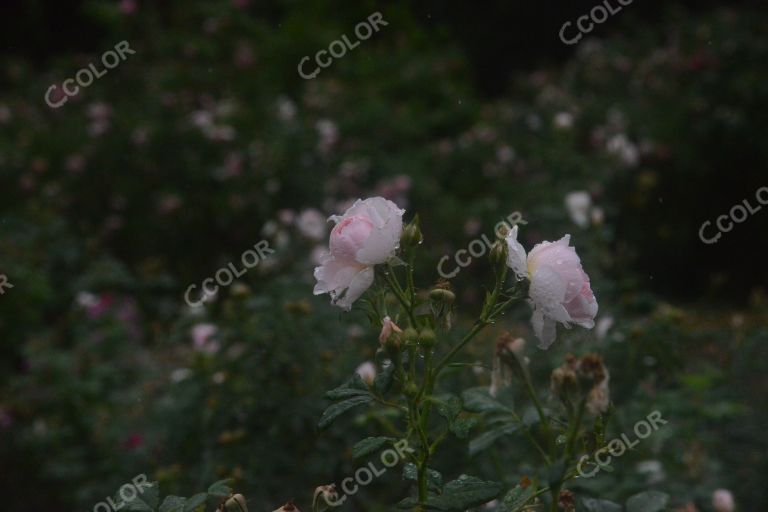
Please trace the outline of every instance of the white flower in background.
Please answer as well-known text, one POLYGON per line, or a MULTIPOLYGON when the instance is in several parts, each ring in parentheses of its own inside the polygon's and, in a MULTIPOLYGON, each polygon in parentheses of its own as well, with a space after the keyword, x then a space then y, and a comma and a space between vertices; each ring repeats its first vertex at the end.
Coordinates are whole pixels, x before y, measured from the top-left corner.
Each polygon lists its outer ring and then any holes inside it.
POLYGON ((553 343, 556 337, 556 324, 561 323, 567 327, 572 323, 588 328, 594 327, 594 319, 598 310, 598 304, 591 290, 589 277, 583 270, 580 260, 574 248, 570 246, 570 234, 555 242, 543 242, 535 246, 528 255, 517 240, 518 226, 514 226, 506 238, 509 251, 507 264, 515 273, 518 279, 530 279, 529 299, 533 307, 532 324, 541 348, 546 349, 553 343))
POLYGON ((394 254, 398 248, 403 228, 402 218, 404 211, 388 200, 378 197, 363 200, 358 200, 342 215, 329 218, 336 223, 331 233, 329 244, 330 252, 324 255, 321 265, 315 268, 314 275, 317 281, 314 291, 315 295, 326 293, 331 295, 332 303, 349 312, 352 305, 371 285, 374 279, 374 265, 386 263, 394 254))
POLYGON ((513 161, 515 157, 515 153, 514 149, 509 146, 504 146, 498 147, 496 154, 497 159, 499 163, 507 164, 513 161))
POLYGON ((578 226, 582 228, 588 227, 590 223, 589 212, 592 202, 590 194, 585 191, 575 191, 567 194, 565 198, 565 206, 572 221, 578 226))
POLYGON ((219 347, 218 341, 213 340, 218 331, 217 327, 215 325, 208 323, 195 324, 191 330, 191 334, 193 342, 193 348, 197 351, 208 354, 218 353, 219 347))
POLYGON ((601 318, 597 321, 595 331, 596 338, 599 340, 604 340, 608 332, 614 324, 614 318, 611 316, 601 316, 601 318))
POLYGON ((637 165, 639 161, 639 151, 636 145, 630 141, 626 135, 622 133, 620 133, 609 139, 606 145, 606 148, 609 153, 617 157, 628 167, 633 167, 637 165))
POLYGON ((366 361, 358 366, 356 370, 355 370, 362 380, 369 385, 372 385, 377 373, 375 365, 371 361, 366 361))
POLYGON ((288 98, 284 96, 280 96, 277 101, 277 109, 278 117, 281 121, 286 122, 293 120, 295 117, 297 110, 295 103, 288 98))
POLYGON ((170 378, 171 382, 177 383, 182 381, 188 378, 192 375, 192 371, 188 368, 179 368, 171 371, 170 378))
POLYGON ((555 127, 562 130, 566 130, 572 127, 574 122, 574 118, 572 114, 568 112, 563 111, 557 113, 554 117, 554 123, 555 127))
POLYGON ((713 493, 712 500, 712 505, 716 512, 733 512, 735 509, 735 502, 732 493, 726 489, 718 489, 713 493))
POLYGON ((296 225, 300 233, 305 237, 311 240, 319 241, 323 239, 326 233, 326 224, 327 222, 324 216, 316 209, 307 209, 302 211, 296 220, 296 225))
POLYGON ((659 460, 646 460, 638 463, 636 468, 639 473, 646 475, 647 479, 647 485, 654 485, 663 481, 666 477, 662 464, 659 460))
POLYGON ((327 152, 338 142, 339 136, 339 132, 336 124, 332 120, 326 119, 322 119, 317 122, 315 126, 319 136, 318 149, 322 152, 327 152))

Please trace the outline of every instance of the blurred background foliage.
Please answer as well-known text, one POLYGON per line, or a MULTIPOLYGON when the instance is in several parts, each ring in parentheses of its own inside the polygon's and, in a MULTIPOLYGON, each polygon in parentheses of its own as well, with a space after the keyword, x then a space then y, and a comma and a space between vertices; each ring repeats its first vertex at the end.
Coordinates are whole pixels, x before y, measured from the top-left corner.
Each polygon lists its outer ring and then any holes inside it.
MULTIPOLYGON (((615 471, 579 485, 576 492, 619 500, 648 486, 672 493, 674 506, 692 503, 707 512, 712 489, 730 487, 745 510, 766 508, 766 411, 758 402, 768 392, 766 266, 759 250, 768 226, 768 211, 758 212, 712 246, 699 241, 699 227, 766 186, 767 12, 759 2, 631 4, 574 47, 563 45, 557 35, 563 22, 587 12, 595 3, 571 3, 562 7, 495 2, 481 8, 463 2, 143 2, 25 2, 3 5, 0 95, 0 271, 15 286, 0 297, 0 485, 7 510, 89 509, 139 472, 159 480, 164 493, 193 494, 219 478, 230 477, 256 510, 269 510, 293 496, 305 507, 310 490, 353 473, 352 444, 377 429, 364 414, 320 434, 316 428, 326 390, 339 384, 376 350, 376 336, 362 314, 342 315, 323 298, 312 297, 312 266, 327 233, 324 217, 342 211, 351 198, 381 194, 420 216, 425 236, 419 282, 435 282, 437 260, 450 256, 515 210, 528 221, 520 234, 526 246, 570 232, 601 304, 601 321, 596 331, 567 331, 555 350, 529 353, 542 387, 566 352, 601 351, 608 358, 615 411, 608 429, 617 435, 657 408, 671 423, 615 465, 615 471), (187 308, 182 294, 265 238, 277 252, 201 309, 187 308), (389 24, 310 81, 301 79, 296 68, 302 56, 315 54, 377 10, 389 24), (124 39, 136 53, 56 110, 42 99, 49 86, 69 78, 124 39), (586 191, 591 204, 577 226, 564 201, 574 191, 586 191)), ((531 465, 521 442, 510 436, 495 449, 471 457, 461 444, 436 466, 515 483, 531 465)), ((476 311, 488 279, 487 264, 476 260, 453 280, 459 296, 459 326, 476 311)), ((354 497, 350 509, 383 510, 406 484, 392 471, 354 497)), ((474 343, 469 357, 490 365, 494 336, 507 327, 530 337, 524 313, 474 343)), ((465 385, 488 385, 488 371, 458 375, 465 385)))

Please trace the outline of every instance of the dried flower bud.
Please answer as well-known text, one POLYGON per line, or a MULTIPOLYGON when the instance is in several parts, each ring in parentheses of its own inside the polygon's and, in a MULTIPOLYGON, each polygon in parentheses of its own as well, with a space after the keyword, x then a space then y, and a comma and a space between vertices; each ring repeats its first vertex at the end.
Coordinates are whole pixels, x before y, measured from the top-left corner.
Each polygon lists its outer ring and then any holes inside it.
POLYGON ((338 493, 334 484, 320 486, 315 489, 312 508, 314 512, 324 512, 329 509, 340 505, 344 501, 340 502, 338 493))
POLYGON ((236 494, 227 499, 224 505, 224 509, 228 512, 248 512, 246 504, 246 500, 242 494, 236 494))
POLYGON ((552 371, 550 382, 550 386, 552 393, 560 399, 564 403, 573 403, 580 392, 580 388, 577 375, 573 368, 567 363, 552 371))
POLYGON ((559 509, 565 512, 575 512, 576 508, 576 503, 575 496, 573 492, 569 490, 562 490, 559 495, 559 502, 558 500, 559 509))
POLYGON ((497 241, 493 245, 490 250, 489 257, 490 261, 495 268, 504 268, 506 265, 508 254, 508 247, 506 243, 502 241, 497 241))
POLYGON ((599 384, 605 379, 607 378, 608 373, 601 356, 595 353, 591 353, 582 357, 578 364, 578 369, 580 377, 585 381, 586 386, 593 387, 599 384))
POLYGON ((290 500, 290 501, 278 509, 272 512, 300 512, 298 508, 294 505, 293 500, 290 500))
POLYGON ((594 417, 606 413, 610 404, 609 383, 609 379, 607 376, 604 380, 589 391, 586 404, 587 409, 594 417))

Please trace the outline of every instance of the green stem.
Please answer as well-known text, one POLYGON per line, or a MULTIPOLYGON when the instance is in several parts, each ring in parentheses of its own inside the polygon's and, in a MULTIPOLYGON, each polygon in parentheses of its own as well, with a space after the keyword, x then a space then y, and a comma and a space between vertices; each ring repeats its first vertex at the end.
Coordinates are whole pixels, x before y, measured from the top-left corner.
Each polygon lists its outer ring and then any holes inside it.
POLYGON ((413 328, 419 328, 413 312, 413 303, 408 300, 404 295, 406 295, 396 278, 393 267, 390 264, 388 272, 385 272, 385 277, 391 290, 407 314, 413 328))

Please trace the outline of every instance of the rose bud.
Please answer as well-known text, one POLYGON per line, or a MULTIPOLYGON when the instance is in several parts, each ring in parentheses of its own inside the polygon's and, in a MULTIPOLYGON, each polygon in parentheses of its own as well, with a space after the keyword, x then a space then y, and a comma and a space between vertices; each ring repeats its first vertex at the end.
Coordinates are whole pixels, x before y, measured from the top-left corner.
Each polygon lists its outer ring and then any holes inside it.
POLYGON ((427 349, 431 349, 435 345, 436 341, 436 336, 433 330, 429 328, 425 328, 420 331, 419 336, 419 343, 423 348, 427 349))
POLYGON ((382 327, 379 337, 380 343, 386 347, 390 348, 399 348, 400 342, 399 338, 403 332, 401 328, 391 320, 390 316, 386 316, 383 320, 382 327))
POLYGON ((405 248, 417 246, 422 243, 423 237, 419 225, 419 217, 418 213, 411 222, 403 228, 401 239, 401 245, 405 248))
POLYGON ((409 327, 404 330, 403 335, 403 339, 406 345, 412 346, 417 344, 419 335, 417 330, 411 327, 409 327))

